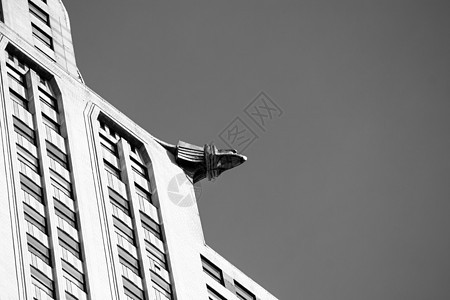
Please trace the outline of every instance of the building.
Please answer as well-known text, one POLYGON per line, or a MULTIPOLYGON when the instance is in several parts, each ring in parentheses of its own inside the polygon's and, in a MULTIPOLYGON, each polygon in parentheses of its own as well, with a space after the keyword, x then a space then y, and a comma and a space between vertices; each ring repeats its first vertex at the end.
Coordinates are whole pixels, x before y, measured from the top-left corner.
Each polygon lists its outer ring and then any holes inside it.
POLYGON ((200 179, 219 175, 223 171, 210 167, 223 158, 229 168, 241 163, 243 158, 233 152, 219 151, 213 147, 200 148, 184 143, 173 146, 158 140, 141 128, 86 86, 77 68, 71 38, 69 18, 61 0, 0 0, 0 47, 1 96, 0 115, 0 199, 1 203, 0 228, 2 243, 0 250, 0 299, 74 299, 223 300, 272 300, 276 298, 270 294, 205 244, 190 177, 200 179))

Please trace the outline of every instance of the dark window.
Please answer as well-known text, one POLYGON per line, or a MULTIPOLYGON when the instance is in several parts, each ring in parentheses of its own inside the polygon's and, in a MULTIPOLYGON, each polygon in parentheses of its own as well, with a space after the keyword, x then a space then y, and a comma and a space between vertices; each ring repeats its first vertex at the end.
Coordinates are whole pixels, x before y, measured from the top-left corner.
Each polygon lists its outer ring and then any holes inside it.
POLYGON ((140 163, 135 160, 131 155, 130 158, 132 170, 147 180, 148 180, 147 172, 147 168, 140 163))
POLYGON ((34 37, 38 39, 51 49, 53 50, 53 41, 51 37, 41 29, 37 26, 34 24, 32 24, 32 32, 34 37))
MULTIPOLYGON (((46 147, 50 158, 51 157, 62 164, 60 165, 67 166, 68 161, 67 160, 67 155, 62 152, 59 148, 55 146, 51 143, 47 141, 46 142, 46 147)), ((68 168, 69 167, 65 168, 68 169, 68 168)))
POLYGON ((80 244, 71 237, 61 229, 58 229, 59 244, 74 255, 76 257, 81 260, 80 244))
POLYGON ((29 251, 38 257, 45 262, 50 266, 51 266, 50 254, 50 250, 39 241, 31 235, 27 234, 27 238, 28 246, 29 251))
POLYGON ((144 295, 143 291, 139 288, 133 283, 126 278, 125 277, 121 277, 123 278, 124 288, 125 294, 133 299, 137 299, 142 300, 144 299, 144 295))
POLYGON ((25 176, 21 174, 20 173, 21 188, 26 192, 31 195, 37 200, 42 203, 42 189, 34 182, 29 179, 25 176))
POLYGON ((119 169, 118 169, 107 161, 108 160, 104 160, 105 169, 106 171, 114 176, 120 180, 121 180, 121 173, 119 169))
POLYGON ((32 281, 35 285, 40 287, 41 288, 48 294, 53 297, 54 285, 52 280, 50 279, 40 271, 34 267, 32 265, 31 267, 31 271, 32 281))
POLYGON ((168 283, 159 276, 151 276, 152 282, 156 283, 157 285, 167 293, 170 295, 171 293, 171 287, 169 283, 168 283))
POLYGON ((143 189, 137 185, 135 183, 135 189, 139 199, 145 199, 149 202, 152 203, 152 201, 151 194, 147 191, 143 189))
POLYGON ((120 234, 121 236, 125 238, 133 245, 135 245, 134 237, 134 233, 132 229, 129 227, 123 222, 114 216, 113 219, 113 223, 116 229, 116 232, 120 234))
POLYGON ((145 241, 146 243, 146 249, 152 260, 153 260, 166 269, 167 269, 167 263, 165 254, 163 253, 149 242, 145 241))
POLYGON ((11 53, 10 52, 6 52, 8 53, 8 59, 7 63, 8 67, 14 69, 19 69, 23 75, 24 74, 29 70, 28 66, 27 66, 20 60, 11 53))
POLYGON ((226 300, 226 299, 213 289, 211 287, 207 286, 208 295, 208 299, 211 300, 226 300))
POLYGON ((28 101, 19 94, 12 89, 10 89, 10 96, 13 101, 21 106, 26 110, 28 111, 28 101))
MULTIPOLYGON (((40 100, 53 109, 57 112, 58 112, 57 104, 57 100, 47 91, 45 90, 40 86, 39 85, 39 89, 40 95, 39 96, 40 100)), ((47 82, 45 86, 46 88, 47 86, 47 82)))
POLYGON ((140 272, 139 261, 130 254, 125 250, 122 247, 118 246, 118 250, 119 258, 120 263, 125 266, 131 270, 136 274, 139 276, 141 276, 140 272))
POLYGON ((100 135, 101 140, 100 141, 101 145, 115 156, 117 157, 118 155, 117 148, 116 144, 112 143, 109 139, 105 137, 101 134, 100 135))
POLYGON ((77 226, 76 217, 75 213, 64 204, 58 200, 55 199, 54 203, 55 211, 58 216, 63 219, 72 226, 77 230, 77 226))
POLYGON ((162 240, 161 228, 159 224, 158 224, 145 214, 141 212, 140 213, 141 219, 143 227, 152 233, 158 238, 161 240, 162 240))
POLYGON ((27 221, 31 223, 44 233, 47 233, 46 226, 46 220, 44 216, 43 216, 35 210, 30 206, 25 203, 23 205, 25 218, 27 221))
POLYGON ((201 259, 204 272, 208 274, 211 277, 218 282, 223 285, 223 275, 221 269, 220 269, 215 265, 207 259, 205 257, 201 256, 201 259))
POLYGON ((111 201, 114 205, 118 207, 128 215, 130 215, 129 208, 129 204, 128 200, 125 199, 115 191, 111 188, 108 188, 109 194, 111 201))
POLYGON ((24 75, 23 75, 16 70, 15 68, 11 67, 8 64, 8 74, 9 78, 15 81, 16 82, 20 85, 25 87, 25 82, 24 75))
POLYGON ((44 114, 42 114, 42 118, 44 125, 53 130, 57 133, 60 134, 60 125, 51 119, 49 118, 44 114))
POLYGON ((17 155, 19 161, 27 166, 36 173, 40 175, 39 167, 39 163, 38 159, 33 156, 35 155, 33 155, 23 148, 21 146, 17 145, 17 149, 18 151, 17 155))
POLYGON ((239 299, 244 300, 256 300, 256 296, 247 289, 237 282, 235 280, 234 282, 236 290, 236 294, 239 299))
POLYGON ((31 143, 34 145, 35 145, 35 135, 34 131, 19 119, 15 117, 13 118, 14 128, 15 132, 16 132, 26 139, 31 143))
POLYGON ((4 20, 3 11, 2 4, 1 0, 0 1, 0 21, 3 22, 4 22, 4 20))
POLYGON ((67 181, 60 175, 52 170, 50 170, 51 178, 51 182, 53 186, 57 188, 67 196, 70 198, 72 198, 72 187, 71 183, 67 181))
POLYGON ((78 298, 77 298, 68 292, 66 290, 65 296, 66 294, 66 300, 78 300, 78 298))
POLYGON ((75 280, 76 280, 75 284, 81 288, 83 290, 85 290, 85 285, 84 287, 85 281, 84 274, 79 271, 74 267, 63 259, 62 262, 62 267, 64 271, 68 274, 75 280))
POLYGON ((29 9, 30 13, 36 17, 45 24, 49 26, 49 15, 35 4, 33 2, 29 1, 29 9))
POLYGON ((62 160, 60 156, 56 155, 51 151, 47 151, 48 155, 48 157, 52 160, 53 160, 57 163, 63 167, 67 170, 69 170, 69 169, 68 165, 66 161, 62 160))

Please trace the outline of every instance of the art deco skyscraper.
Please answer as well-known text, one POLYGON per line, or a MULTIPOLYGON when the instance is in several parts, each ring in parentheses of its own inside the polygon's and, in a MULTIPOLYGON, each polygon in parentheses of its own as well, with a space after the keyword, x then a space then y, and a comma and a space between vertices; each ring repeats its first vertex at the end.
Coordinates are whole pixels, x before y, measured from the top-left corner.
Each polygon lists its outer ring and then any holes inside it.
POLYGON ((0 45, 0 150, 0 231, 2 238, 0 250, 0 299, 103 299, 192 300, 213 299, 275 300, 275 298, 206 245, 194 197, 193 182, 207 177, 211 178, 243 162, 245 158, 231 151, 221 151, 212 146, 198 147, 183 143, 173 146, 156 139, 88 88, 77 69, 71 38, 69 18, 61 0, 1 0, 0 45))

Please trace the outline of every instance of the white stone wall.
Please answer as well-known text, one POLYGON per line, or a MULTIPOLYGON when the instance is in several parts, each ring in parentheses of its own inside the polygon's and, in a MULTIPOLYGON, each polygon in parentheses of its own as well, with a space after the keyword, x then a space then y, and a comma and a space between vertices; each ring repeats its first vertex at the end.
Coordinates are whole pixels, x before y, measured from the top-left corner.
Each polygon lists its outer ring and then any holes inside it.
MULTIPOLYGON (((233 291, 233 280, 236 280, 254 293, 258 299, 271 300, 276 298, 270 294, 206 245, 204 239, 197 204, 193 198, 193 206, 178 206, 167 192, 172 179, 184 173, 174 162, 173 157, 148 133, 80 82, 77 72, 71 41, 70 29, 64 9, 59 0, 48 0, 49 12, 53 21, 62 25, 59 30, 54 29, 55 49, 55 58, 48 57, 33 46, 27 0, 2 0, 6 25, 0 23, 0 32, 3 37, 0 43, 0 60, 5 61, 5 48, 9 43, 42 68, 53 75, 60 90, 64 105, 64 119, 66 123, 69 155, 73 161, 72 171, 80 218, 80 229, 86 256, 84 260, 88 284, 88 293, 92 299, 124 299, 121 283, 112 274, 116 260, 111 249, 115 246, 114 237, 110 236, 106 212, 102 204, 108 197, 103 194, 101 174, 98 163, 98 150, 94 144, 95 124, 100 111, 144 144, 152 162, 152 172, 150 176, 155 202, 160 209, 174 290, 178 300, 188 300, 207 299, 206 283, 229 300, 238 299, 233 291), (202 271, 200 253, 223 270, 226 286, 221 286, 202 271)), ((24 216, 15 210, 17 178, 13 171, 18 169, 18 165, 10 151, 10 139, 13 135, 13 130, 7 118, 7 99, 5 99, 5 70, 1 69, 2 79, 0 89, 0 147, 1 151, 0 158, 0 233, 2 237, 2 245, 0 249, 1 294, 0 299, 24 299, 24 284, 30 285, 20 253, 27 254, 23 234, 19 236, 20 227, 17 221, 24 216)), ((194 194, 191 184, 188 188, 194 194)))

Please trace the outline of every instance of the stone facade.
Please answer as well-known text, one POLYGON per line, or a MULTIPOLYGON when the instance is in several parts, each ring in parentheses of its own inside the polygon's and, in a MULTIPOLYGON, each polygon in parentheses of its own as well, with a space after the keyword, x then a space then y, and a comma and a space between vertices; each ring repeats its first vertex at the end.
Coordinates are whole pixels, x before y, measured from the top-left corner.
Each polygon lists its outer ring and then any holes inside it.
MULTIPOLYGON (((172 197, 174 178, 185 178, 184 171, 174 162, 174 157, 149 134, 86 86, 77 70, 72 43, 68 15, 60 0, 1 0, 4 23, 0 23, 0 95, 0 144, 2 151, 0 157, 0 202, 0 233, 3 239, 0 249, 1 299, 147 299, 151 300, 244 299, 276 300, 273 296, 206 245, 195 199, 191 199, 191 205, 180 205, 172 197)), ((187 184, 182 196, 194 197, 193 185, 187 180, 187 184)))

